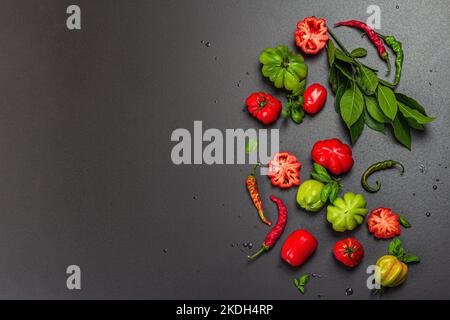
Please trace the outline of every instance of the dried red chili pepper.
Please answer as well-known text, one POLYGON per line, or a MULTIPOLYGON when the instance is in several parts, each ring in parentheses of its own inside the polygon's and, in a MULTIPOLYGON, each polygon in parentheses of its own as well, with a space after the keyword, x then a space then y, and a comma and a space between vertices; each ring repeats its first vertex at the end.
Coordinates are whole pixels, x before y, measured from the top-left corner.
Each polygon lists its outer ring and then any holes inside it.
POLYGON ((265 239, 260 250, 251 256, 248 256, 248 259, 253 260, 257 257, 262 253, 271 249, 275 244, 282 234, 286 225, 287 219, 287 210, 283 202, 275 196, 271 196, 270 199, 277 204, 278 208, 278 217, 276 225, 270 230, 265 239))
POLYGON ((378 53, 382 60, 383 60, 387 63, 388 71, 389 73, 391 68, 388 56, 388 54, 381 38, 374 29, 370 27, 366 24, 360 21, 354 20, 345 21, 336 23, 333 27, 344 26, 354 27, 364 31, 368 36, 377 49, 378 53))
POLYGON ((264 216, 262 203, 259 192, 256 178, 255 173, 256 169, 259 165, 255 165, 253 168, 252 173, 246 177, 246 186, 249 194, 258 212, 258 214, 261 220, 266 224, 270 226, 271 222, 264 216))

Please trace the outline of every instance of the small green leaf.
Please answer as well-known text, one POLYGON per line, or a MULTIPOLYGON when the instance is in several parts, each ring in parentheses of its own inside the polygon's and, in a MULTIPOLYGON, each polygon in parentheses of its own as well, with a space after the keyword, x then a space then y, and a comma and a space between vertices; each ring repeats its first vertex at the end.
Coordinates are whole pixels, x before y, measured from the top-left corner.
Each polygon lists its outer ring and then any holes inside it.
POLYGON ((401 102, 409 107, 418 111, 424 115, 427 115, 425 109, 414 99, 409 97, 404 94, 400 93, 395 93, 395 95, 398 101, 401 102))
POLYGON ((361 76, 362 82, 364 86, 365 91, 370 94, 374 94, 376 90, 379 82, 377 75, 371 70, 362 66, 359 69, 358 67, 359 73, 361 76))
POLYGON ((326 203, 331 193, 332 189, 333 189, 332 184, 327 184, 322 190, 320 196, 321 201, 325 203, 326 203))
POLYGON ((305 289, 304 286, 299 286, 297 287, 299 291, 303 294, 305 293, 305 289))
POLYGON ((341 190, 339 183, 333 183, 332 186, 332 190, 329 196, 330 203, 334 203, 334 202, 339 194, 341 190))
POLYGON ((391 255, 395 256, 401 260, 403 258, 404 254, 404 249, 400 240, 396 237, 390 242, 388 250, 389 255, 391 255))
POLYGON ((315 180, 323 183, 327 183, 331 181, 331 178, 327 175, 319 174, 315 172, 311 172, 311 177, 315 180))
POLYGON ((397 114, 398 109, 397 102, 394 92, 389 88, 383 85, 379 85, 378 88, 377 93, 377 97, 379 105, 385 116, 386 115, 390 120, 394 120, 397 114))
POLYGON ((348 66, 344 66, 346 65, 338 62, 335 62, 334 66, 339 70, 341 74, 345 76, 348 80, 352 81, 354 80, 353 77, 351 69, 352 68, 347 65, 348 66))
POLYGON ((367 110, 371 117, 375 120, 382 123, 389 123, 390 121, 383 113, 380 108, 377 100, 375 97, 365 96, 365 102, 367 110))
POLYGON ((422 131, 426 129, 425 128, 424 125, 417 123, 417 121, 411 118, 407 118, 409 119, 406 119, 409 126, 413 129, 422 131))
POLYGON ((352 57, 357 58, 362 58, 366 56, 367 56, 367 50, 363 48, 357 48, 355 49, 350 53, 352 57))
POLYGON ((333 66, 335 59, 335 48, 334 43, 331 39, 327 42, 328 54, 328 61, 330 66, 333 66))
POLYGON ((345 53, 340 50, 336 48, 335 51, 335 56, 338 60, 349 63, 354 63, 353 59, 347 56, 345 53))
POLYGON ((424 115, 418 111, 407 106, 401 102, 398 102, 398 106, 400 111, 403 115, 405 117, 409 119, 413 119, 419 124, 424 124, 432 122, 432 121, 436 119, 433 117, 429 117, 424 115))
POLYGON ((300 282, 299 279, 295 278, 294 279, 294 284, 296 287, 300 286, 300 282))
POLYGON ((246 143, 245 150, 246 154, 249 154, 255 151, 257 148, 258 142, 257 144, 257 139, 249 139, 248 143, 246 143))
POLYGON ((302 286, 306 285, 309 281, 310 280, 310 276, 308 275, 303 275, 300 277, 300 281, 299 281, 301 286, 302 286))
POLYGON ((359 89, 356 84, 353 84, 351 88, 347 89, 340 100, 340 112, 342 117, 348 128, 351 128, 353 124, 357 122, 361 115, 363 111, 364 103, 364 99, 363 95, 359 89))
POLYGON ((399 221, 402 226, 406 228, 411 228, 411 224, 410 223, 403 215, 399 215, 399 221))
POLYGON ((328 171, 322 166, 316 163, 313 163, 313 168, 316 173, 321 174, 325 176, 328 176, 329 177, 328 171))
POLYGON ((384 134, 385 134, 385 124, 377 121, 372 117, 371 117, 366 108, 365 108, 364 112, 365 122, 367 126, 373 130, 380 132, 384 134))
POLYGON ((394 135, 397 140, 398 141, 403 145, 410 150, 411 148, 411 136, 410 129, 407 122, 404 119, 401 115, 402 114, 398 114, 397 116, 392 123, 392 124, 394 131, 394 135))
POLYGON ((412 263, 416 262, 416 263, 420 262, 420 257, 416 255, 410 254, 406 254, 408 255, 404 255, 404 257, 400 260, 403 261, 405 263, 412 263))
POLYGON ((365 119, 364 114, 361 114, 360 117, 356 123, 352 125, 352 126, 349 130, 352 144, 355 144, 361 135, 363 131, 365 122, 365 119))

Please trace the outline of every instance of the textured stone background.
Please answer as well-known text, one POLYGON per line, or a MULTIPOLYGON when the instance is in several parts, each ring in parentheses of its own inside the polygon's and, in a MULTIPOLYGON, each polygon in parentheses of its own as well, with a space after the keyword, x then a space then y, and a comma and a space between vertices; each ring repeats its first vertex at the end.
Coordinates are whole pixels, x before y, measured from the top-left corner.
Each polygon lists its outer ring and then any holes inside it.
MULTIPOLYGON (((193 120, 202 120, 204 128, 261 128, 260 124, 242 111, 244 98, 253 90, 267 90, 282 98, 260 76, 258 58, 262 49, 280 44, 293 45, 293 33, 298 20, 311 15, 324 17, 331 23, 352 18, 366 20, 368 4, 377 4, 381 7, 383 33, 392 33, 402 40, 406 53, 404 75, 398 90, 416 98, 438 119, 421 135, 414 134, 412 152, 399 146, 391 137, 366 129, 354 150, 356 165, 343 181, 346 191, 362 192, 359 179, 364 169, 373 162, 389 158, 404 162, 407 172, 402 178, 395 170, 377 174, 383 185, 379 193, 367 196, 369 210, 384 205, 408 217, 414 227, 401 234, 406 249, 422 256, 422 263, 410 267, 410 279, 401 287, 386 293, 382 299, 450 298, 449 239, 449 99, 449 1, 258 1, 254 0, 188 1, 112 1, 24 1, 2 0, 0 25, 0 298, 63 298, 288 299, 372 299, 366 285, 365 269, 387 250, 388 242, 375 240, 363 225, 353 233, 365 246, 366 256, 359 268, 350 271, 337 264, 331 253, 334 242, 345 236, 333 233, 326 221, 324 210, 314 215, 301 211, 295 203, 296 189, 282 191, 271 187, 267 178, 261 177, 259 183, 268 216, 275 220, 275 206, 268 200, 270 193, 281 197, 289 208, 289 221, 282 241, 296 228, 306 228, 319 239, 319 247, 315 255, 300 269, 291 269, 279 259, 281 242, 268 254, 251 264, 245 258, 249 250, 241 245, 249 241, 255 251, 269 229, 259 222, 244 187, 244 179, 251 166, 174 166, 170 160, 172 130, 181 127, 192 130, 193 120), (75 2, 82 7, 82 31, 70 32, 65 27, 66 7, 75 2), (82 268, 82 291, 67 291, 65 268, 75 263, 82 268), (306 296, 301 296, 292 283, 293 278, 306 273, 321 274, 308 284, 306 296), (351 297, 344 294, 349 286, 355 291, 351 297)), ((295 153, 303 163, 302 176, 306 180, 311 169, 310 150, 315 140, 336 137, 349 141, 343 126, 333 107, 334 97, 330 96, 325 109, 313 118, 307 118, 302 125, 275 123, 281 130, 281 148, 295 153)), ((336 31, 349 48, 366 47, 371 51, 366 63, 385 70, 369 43, 354 30, 342 28, 336 31)), ((307 81, 326 84, 327 65, 325 52, 307 59, 310 73, 307 81)))

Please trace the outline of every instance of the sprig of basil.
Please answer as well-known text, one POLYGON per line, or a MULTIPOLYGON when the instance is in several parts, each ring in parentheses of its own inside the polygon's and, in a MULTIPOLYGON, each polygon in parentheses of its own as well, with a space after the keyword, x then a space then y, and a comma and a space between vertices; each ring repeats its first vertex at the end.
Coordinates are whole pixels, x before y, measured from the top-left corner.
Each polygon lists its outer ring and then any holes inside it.
POLYGON ((401 242, 398 238, 394 238, 389 245, 388 251, 389 255, 392 255, 396 257, 401 261, 405 263, 421 262, 420 261, 420 257, 416 255, 412 254, 406 254, 401 242))
POLYGON ((301 293, 304 294, 305 292, 305 286, 309 281, 310 280, 310 276, 306 274, 307 275, 303 275, 299 278, 295 278, 293 281, 294 284, 301 293))
POLYGON ((320 198, 322 202, 326 202, 329 200, 332 204, 339 194, 341 190, 340 180, 334 177, 332 177, 324 167, 316 163, 313 164, 313 169, 311 172, 311 177, 316 180, 325 184, 325 185, 321 192, 320 198))

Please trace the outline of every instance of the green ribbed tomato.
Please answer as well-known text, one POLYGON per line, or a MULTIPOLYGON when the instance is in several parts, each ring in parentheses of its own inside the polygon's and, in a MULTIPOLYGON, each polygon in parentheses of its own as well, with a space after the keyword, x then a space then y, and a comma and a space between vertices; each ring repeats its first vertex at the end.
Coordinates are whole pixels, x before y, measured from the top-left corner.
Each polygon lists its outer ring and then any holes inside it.
POLYGON ((338 198, 334 201, 332 205, 328 205, 327 210, 327 220, 332 224, 332 228, 336 231, 341 232, 354 229, 364 221, 365 215, 369 212, 366 208, 367 203, 364 198, 361 194, 356 194, 349 192, 345 193, 343 198, 338 198))
POLYGON ((318 211, 326 204, 321 199, 321 193, 325 185, 319 181, 313 180, 305 180, 300 186, 298 190, 297 197, 297 202, 301 207, 307 211, 314 212, 318 211))
POLYGON ((304 93, 308 68, 304 61, 303 57, 299 54, 295 54, 287 49, 289 48, 283 44, 274 48, 268 48, 263 51, 258 60, 263 64, 262 71, 263 76, 269 78, 274 84, 276 88, 284 88, 290 91, 295 95, 300 95, 304 93))

